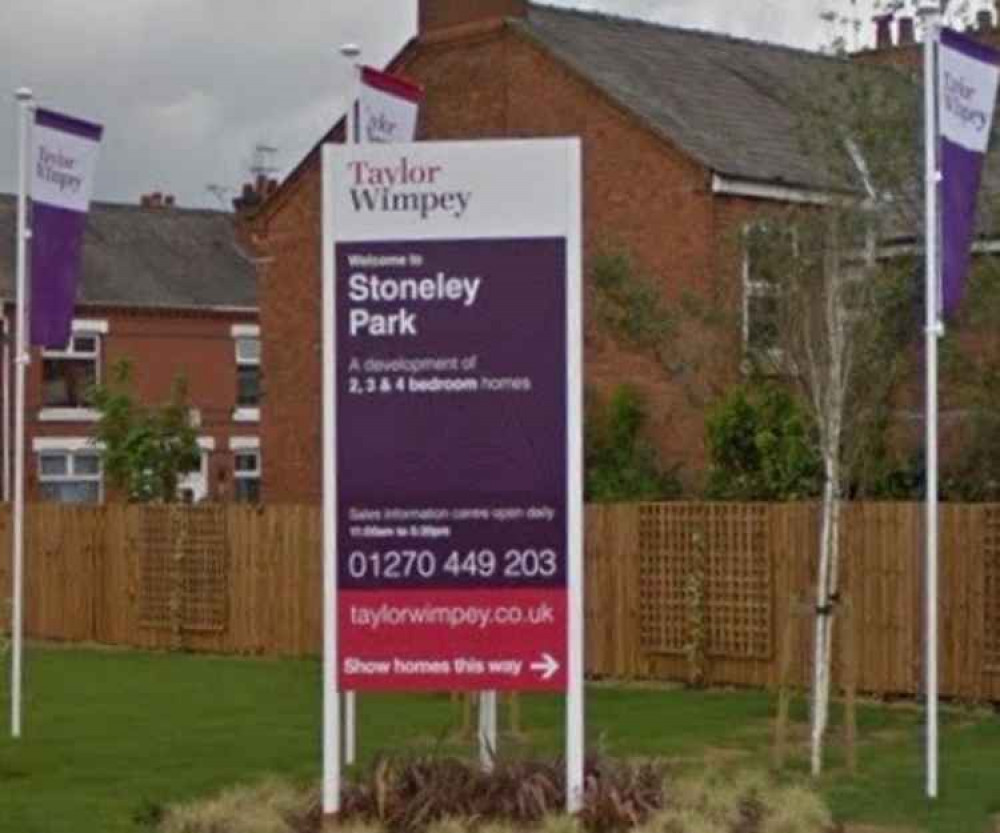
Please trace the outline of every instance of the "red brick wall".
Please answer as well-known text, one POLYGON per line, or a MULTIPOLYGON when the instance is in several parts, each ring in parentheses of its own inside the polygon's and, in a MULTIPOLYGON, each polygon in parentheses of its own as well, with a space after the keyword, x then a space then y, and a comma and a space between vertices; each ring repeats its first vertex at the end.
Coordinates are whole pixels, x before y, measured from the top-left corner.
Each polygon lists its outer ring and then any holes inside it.
MULTIPOLYGON (((715 275, 713 205, 708 172, 661 139, 587 83, 537 47, 516 38, 510 38, 509 134, 546 136, 579 135, 583 141, 585 274, 596 253, 618 249, 629 252, 637 268, 657 282, 668 304, 678 305, 684 292, 702 290, 715 275)), ((677 331, 675 367, 664 367, 658 362, 640 354, 600 324, 595 314, 586 316, 585 343, 586 383, 601 395, 626 382, 636 385, 643 393, 651 412, 648 433, 667 464, 681 463, 688 480, 695 480, 703 465, 702 418, 696 399, 698 385, 679 368, 689 354, 703 357, 690 326, 677 331)), ((588 309, 594 309, 594 290, 588 286, 588 309)))
MULTIPOLYGON (((141 402, 160 403, 168 400, 174 379, 181 374, 187 379, 189 403, 200 413, 199 437, 214 438, 216 448, 209 456, 209 487, 212 498, 225 499, 232 494, 232 459, 229 442, 232 436, 261 436, 259 423, 234 423, 233 413, 236 402, 236 373, 235 346, 231 328, 235 324, 257 324, 256 315, 135 311, 90 308, 77 311, 77 317, 108 322, 108 334, 101 339, 100 371, 102 380, 107 380, 112 367, 123 358, 132 363, 134 389, 141 402)), ((27 494, 31 500, 37 496, 37 465, 31 442, 37 437, 89 437, 94 423, 40 421, 38 417, 42 404, 42 364, 40 352, 35 350, 27 375, 26 456, 27 494)))
POLYGON ((265 499, 274 502, 313 502, 319 499, 321 463, 321 422, 320 399, 321 376, 320 269, 320 181, 317 161, 313 159, 287 193, 278 195, 283 202, 271 222, 261 227, 261 246, 270 260, 262 271, 258 289, 262 335, 262 362, 268 406, 262 412, 261 435, 265 499))
POLYGON ((418 32, 423 35, 451 27, 492 19, 519 16, 523 16, 525 12, 526 0, 418 0, 419 11, 418 32))
MULTIPOLYGON (((727 251, 725 225, 736 223, 753 207, 749 204, 724 209, 710 191, 710 174, 538 47, 506 28, 420 45, 399 69, 425 86, 428 98, 421 119, 421 138, 434 139, 580 135, 583 142, 586 255, 605 249, 625 249, 643 272, 655 278, 668 301, 676 304, 687 291, 706 293, 722 268, 732 277, 733 260, 727 251)), ((266 501, 319 500, 321 470, 320 449, 319 168, 314 157, 266 209, 256 227, 272 260, 262 281, 260 299, 265 371, 272 407, 263 415, 264 493, 266 501)), ((718 378, 733 378, 739 369, 733 353, 718 351, 719 339, 734 347, 740 333, 704 335, 688 326, 677 336, 677 356, 669 369, 629 347, 587 315, 585 352, 587 385, 605 392, 626 381, 641 388, 651 409, 649 432, 667 463, 682 463, 690 480, 697 480, 703 466, 703 406, 710 393, 703 382, 709 365, 718 378)))

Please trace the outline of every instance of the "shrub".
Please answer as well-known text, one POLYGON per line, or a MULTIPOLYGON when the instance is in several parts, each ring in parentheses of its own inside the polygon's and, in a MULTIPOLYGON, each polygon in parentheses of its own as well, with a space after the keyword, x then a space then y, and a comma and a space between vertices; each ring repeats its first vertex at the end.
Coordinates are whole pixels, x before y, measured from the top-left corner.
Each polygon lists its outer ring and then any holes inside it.
POLYGON ((641 435, 647 416, 643 401, 637 390, 623 385, 616 389, 607 402, 601 402, 592 392, 589 397, 585 432, 586 496, 588 501, 605 502, 672 499, 680 496, 681 488, 676 469, 662 468, 655 449, 641 435))
MULTIPOLYGON (((431 827, 443 833, 451 833, 456 819, 475 820, 512 825, 519 829, 544 825, 548 830, 571 833, 570 820, 557 821, 566 801, 564 763, 557 761, 497 760, 492 773, 485 773, 477 765, 453 758, 424 757, 405 760, 383 760, 376 764, 368 778, 344 789, 343 818, 379 823, 391 833, 421 833, 431 827)), ((663 806, 663 770, 656 765, 590 761, 586 771, 586 803, 579 822, 588 830, 619 831, 634 827, 663 806)))
POLYGON ((767 501, 803 499, 819 493, 822 481, 822 466, 815 438, 815 427, 801 403, 786 389, 775 383, 746 383, 730 390, 708 413, 706 429, 709 455, 711 461, 706 496, 714 500, 767 501))
POLYGON ((654 277, 640 273, 629 254, 622 249, 601 251, 595 254, 592 262, 591 279, 597 291, 596 316, 618 337, 663 363, 676 339, 678 322, 675 314, 663 301, 661 282, 654 277))

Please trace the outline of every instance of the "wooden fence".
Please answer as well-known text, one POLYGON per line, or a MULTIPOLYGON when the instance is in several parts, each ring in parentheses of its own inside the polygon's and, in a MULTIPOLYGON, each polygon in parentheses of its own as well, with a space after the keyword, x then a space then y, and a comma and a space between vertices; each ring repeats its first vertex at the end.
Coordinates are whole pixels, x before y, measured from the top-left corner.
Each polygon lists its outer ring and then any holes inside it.
MULTIPOLYGON (((32 505, 27 518, 26 631, 32 638, 152 648, 249 654, 308 655, 321 651, 321 515, 316 507, 220 507, 177 509, 119 506, 84 508, 32 505)), ((588 506, 586 537, 586 664, 590 675, 626 679, 688 679, 696 665, 711 683, 762 687, 776 685, 782 644, 791 645, 791 677, 804 685, 809 675, 812 619, 800 611, 813 598, 819 512, 815 504, 669 504, 588 506)), ((921 692, 923 583, 921 504, 850 504, 843 507, 843 598, 849 602, 837 626, 853 633, 859 689, 873 694, 912 695, 921 692)), ((1000 506, 944 505, 941 517, 941 694, 962 699, 1000 701, 1000 506)), ((7 507, 0 507, 0 601, 8 598, 10 519, 7 507)), ((10 609, 0 609, 0 622, 5 624, 10 609)))

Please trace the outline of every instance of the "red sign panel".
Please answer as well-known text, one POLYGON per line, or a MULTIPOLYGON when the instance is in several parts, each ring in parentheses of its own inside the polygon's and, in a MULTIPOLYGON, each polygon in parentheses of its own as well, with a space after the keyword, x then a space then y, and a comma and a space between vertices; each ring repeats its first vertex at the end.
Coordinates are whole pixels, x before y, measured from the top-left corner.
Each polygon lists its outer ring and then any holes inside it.
POLYGON ((348 690, 395 688, 418 689, 482 690, 565 689, 565 631, 559 626, 566 616, 564 591, 548 589, 524 589, 499 593, 487 590, 406 590, 374 594, 363 591, 343 591, 340 600, 340 632, 349 634, 349 649, 341 651, 341 685, 348 690))

